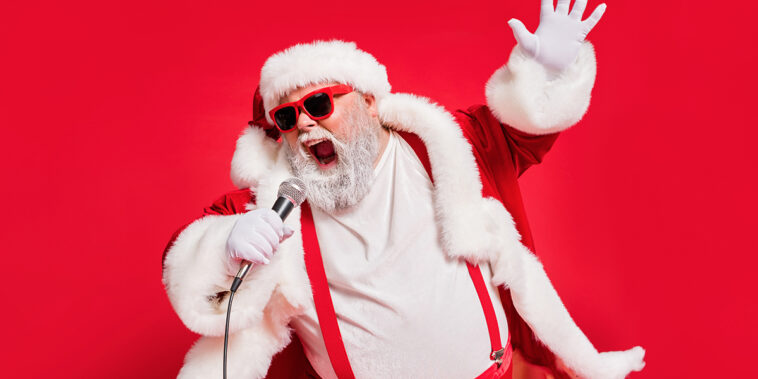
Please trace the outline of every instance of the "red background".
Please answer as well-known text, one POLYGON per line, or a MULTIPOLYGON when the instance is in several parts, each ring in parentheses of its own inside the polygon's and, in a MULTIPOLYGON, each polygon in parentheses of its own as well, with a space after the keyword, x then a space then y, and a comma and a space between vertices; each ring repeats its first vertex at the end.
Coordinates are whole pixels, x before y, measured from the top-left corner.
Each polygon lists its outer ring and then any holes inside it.
MULTIPOLYGON (((328 38, 353 40, 387 66, 394 91, 426 95, 453 109, 484 101, 483 87, 491 72, 504 63, 515 42, 505 21, 520 17, 531 31, 538 23, 539 1, 454 2, 414 5, 407 1, 358 2, 342 1, 269 2, 266 6, 244 2, 154 4, 117 1, 60 4, 27 2, 5 3, 0 14, 2 49, 2 198, 5 215, 2 221, 3 377, 121 378, 174 376, 195 336, 183 326, 171 308, 161 284, 160 252, 175 228, 199 215, 202 208, 233 186, 227 176, 235 140, 250 118, 252 93, 265 57, 293 43, 328 38)), ((623 349, 639 344, 647 348, 647 366, 638 378, 755 376, 756 303, 754 294, 756 188, 755 37, 753 2, 643 2, 610 0, 606 15, 589 37, 597 48, 598 76, 589 113, 579 125, 564 133, 544 163, 526 173, 521 183, 538 251, 554 284, 577 322, 600 350, 623 349)))

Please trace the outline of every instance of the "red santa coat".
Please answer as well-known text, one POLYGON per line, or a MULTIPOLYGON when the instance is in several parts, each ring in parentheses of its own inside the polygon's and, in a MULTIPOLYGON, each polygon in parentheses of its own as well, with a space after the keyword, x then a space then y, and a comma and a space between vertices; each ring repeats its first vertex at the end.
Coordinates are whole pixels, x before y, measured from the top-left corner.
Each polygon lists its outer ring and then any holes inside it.
MULTIPOLYGON (((536 258, 517 179, 531 165, 540 162, 557 137, 556 132, 574 124, 586 111, 595 73, 594 53, 587 42, 575 64, 556 80, 548 81, 546 72, 535 62, 514 51, 508 64, 496 72, 487 84, 488 106, 476 106, 452 115, 425 99, 411 95, 393 94, 377 102, 382 124, 403 134, 432 174, 435 185, 435 199, 444 249, 449 256, 480 264, 490 264, 493 272, 493 283, 499 286, 514 346, 531 362, 554 368, 555 353, 571 368, 586 377, 622 377, 641 363, 641 348, 608 356, 598 353, 570 318, 536 258)), ((290 175, 284 151, 260 129, 251 128, 240 137, 232 164, 232 179, 240 190, 225 195, 205 210, 205 216, 177 232, 166 250, 164 262, 164 282, 172 304, 182 320, 190 329, 204 335, 188 353, 179 377, 196 378, 217 375, 221 357, 226 292, 231 281, 225 274, 223 266, 225 240, 239 214, 256 207, 273 204, 278 184, 290 175)), ((255 268, 237 294, 232 318, 230 348, 230 376, 238 377, 304 377, 309 366, 297 338, 292 335, 287 323, 313 301, 303 262, 303 252, 313 247, 303 246, 299 230, 299 210, 295 210, 287 221, 297 232, 267 265, 255 268)))

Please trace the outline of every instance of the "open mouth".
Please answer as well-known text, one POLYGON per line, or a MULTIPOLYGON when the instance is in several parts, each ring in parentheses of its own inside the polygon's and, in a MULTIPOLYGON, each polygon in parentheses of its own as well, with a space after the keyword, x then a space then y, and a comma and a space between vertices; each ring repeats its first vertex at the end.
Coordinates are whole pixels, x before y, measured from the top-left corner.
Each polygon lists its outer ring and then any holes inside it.
POLYGON ((333 143, 327 139, 320 139, 322 140, 307 141, 306 146, 311 154, 318 163, 321 168, 329 167, 336 163, 337 157, 333 143))

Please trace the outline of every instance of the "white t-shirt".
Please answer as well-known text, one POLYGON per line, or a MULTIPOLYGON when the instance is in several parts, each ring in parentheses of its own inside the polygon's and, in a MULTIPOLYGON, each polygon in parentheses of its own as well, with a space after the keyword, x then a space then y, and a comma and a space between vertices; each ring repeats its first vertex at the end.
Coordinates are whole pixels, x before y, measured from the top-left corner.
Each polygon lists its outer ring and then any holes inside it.
MULTIPOLYGON (((491 347, 488 331, 481 305, 464 261, 451 259, 442 249, 433 205, 433 186, 423 166, 412 149, 399 135, 391 132, 389 142, 375 170, 375 182, 367 195, 357 206, 330 214, 313 207, 312 211, 330 291, 343 341, 354 374, 359 378, 475 378, 493 364, 489 357, 491 347)), ((336 378, 325 347, 315 308, 309 307, 305 314, 296 318, 292 324, 303 344, 306 355, 317 373, 324 378, 336 378)), ((491 283, 491 271, 487 264, 480 266, 497 316, 502 344, 507 342, 508 328, 497 290, 491 283)))

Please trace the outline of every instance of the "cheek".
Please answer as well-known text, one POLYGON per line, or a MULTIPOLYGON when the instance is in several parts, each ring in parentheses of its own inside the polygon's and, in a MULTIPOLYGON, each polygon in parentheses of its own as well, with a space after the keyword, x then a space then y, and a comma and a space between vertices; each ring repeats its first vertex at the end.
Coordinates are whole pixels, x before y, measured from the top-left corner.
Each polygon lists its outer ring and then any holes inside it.
POLYGON ((337 138, 343 141, 348 137, 349 131, 349 125, 347 125, 347 118, 344 113, 338 114, 334 113, 329 119, 322 120, 321 126, 328 130, 332 134, 337 138))
POLYGON ((297 149, 297 140, 298 136, 296 131, 294 131, 289 133, 283 134, 284 142, 289 145, 289 148, 294 151, 298 150, 297 149))

